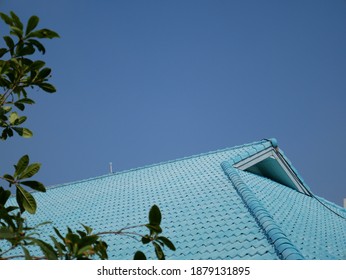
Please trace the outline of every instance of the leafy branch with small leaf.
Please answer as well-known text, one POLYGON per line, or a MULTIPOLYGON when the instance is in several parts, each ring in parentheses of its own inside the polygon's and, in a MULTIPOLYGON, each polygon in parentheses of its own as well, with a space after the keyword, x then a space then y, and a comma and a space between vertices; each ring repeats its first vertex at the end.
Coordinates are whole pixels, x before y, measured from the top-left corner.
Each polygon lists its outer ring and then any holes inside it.
MULTIPOLYGON (((51 222, 45 222, 35 226, 28 226, 28 220, 37 210, 37 203, 31 191, 46 192, 45 186, 41 182, 31 179, 40 171, 41 163, 30 163, 29 155, 23 155, 14 166, 14 173, 0 176, 0 182, 4 181, 10 188, 15 187, 15 193, 17 206, 7 205, 11 195, 11 191, 0 186, 0 260, 19 259, 59 259, 70 260, 75 259, 79 260, 90 259, 108 259, 107 250, 108 246, 100 237, 107 235, 124 235, 139 239, 144 244, 152 243, 157 258, 161 260, 166 258, 163 250, 165 246, 171 250, 175 250, 173 243, 167 238, 161 235, 162 231, 161 224, 161 213, 159 207, 155 205, 149 210, 149 224, 127 227, 120 230, 95 233, 89 226, 82 225, 83 229, 74 231, 69 226, 64 236, 56 227, 52 227, 55 235, 49 235, 50 241, 40 239, 40 228, 51 222), (143 235, 132 230, 143 226, 149 230, 149 234, 143 235), (39 248, 42 255, 33 254, 30 250, 32 247, 39 248), (29 217, 24 218, 24 212, 30 213, 29 217)), ((8 15, 0 12, 0 17, 10 29, 9 35, 3 36, 5 47, 0 48, 0 86, 3 90, 0 94, 0 140, 4 141, 14 136, 15 133, 24 138, 30 138, 34 134, 31 130, 23 126, 28 117, 21 115, 27 106, 35 104, 28 90, 37 88, 49 93, 54 93, 57 89, 48 81, 51 77, 51 69, 47 67, 45 62, 41 60, 32 60, 32 55, 38 52, 43 55, 47 52, 41 40, 59 38, 57 33, 49 29, 37 29, 40 19, 36 16, 30 17, 25 26, 13 11, 8 15)), ((147 259, 143 252, 137 250, 133 259, 147 259)))

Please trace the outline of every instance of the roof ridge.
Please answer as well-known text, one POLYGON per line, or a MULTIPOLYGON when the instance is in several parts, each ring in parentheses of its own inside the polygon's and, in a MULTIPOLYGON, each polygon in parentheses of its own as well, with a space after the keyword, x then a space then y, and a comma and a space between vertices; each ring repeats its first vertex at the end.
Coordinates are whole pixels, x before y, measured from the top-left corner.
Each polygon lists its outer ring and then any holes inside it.
POLYGON ((135 171, 153 167, 176 162, 189 159, 195 158, 208 155, 215 154, 220 152, 229 151, 245 147, 256 145, 263 143, 270 142, 270 140, 266 139, 262 139, 262 140, 249 143, 241 145, 236 145, 238 146, 224 148, 198 154, 188 156, 166 161, 163 161, 158 163, 150 164, 139 167, 132 168, 125 170, 97 176, 88 178, 86 179, 78 180, 67 183, 60 184, 56 184, 51 186, 48 186, 47 189, 53 189, 66 186, 69 185, 81 183, 100 179, 105 178, 112 176, 123 174, 135 171))
POLYGON ((275 222, 273 218, 265 207, 261 203, 247 185, 243 181, 239 175, 237 171, 228 161, 225 161, 220 164, 223 170, 230 180, 234 186, 237 192, 260 227, 264 232, 268 239, 273 245, 280 259, 291 260, 304 259, 303 255, 299 251, 290 240, 286 235, 279 225, 275 222))

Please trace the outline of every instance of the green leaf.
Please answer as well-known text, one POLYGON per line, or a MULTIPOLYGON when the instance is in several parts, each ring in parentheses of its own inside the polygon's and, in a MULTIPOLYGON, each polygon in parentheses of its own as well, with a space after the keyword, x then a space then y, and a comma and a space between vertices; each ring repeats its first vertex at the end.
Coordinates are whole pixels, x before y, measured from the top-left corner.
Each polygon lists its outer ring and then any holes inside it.
POLYGON ((19 179, 24 179, 29 178, 33 176, 40 170, 41 164, 39 163, 34 163, 32 164, 31 164, 23 171, 19 177, 19 179))
POLYGON ((13 130, 9 128, 7 128, 7 133, 9 137, 12 137, 13 135, 13 130))
POLYGON ((45 78, 50 75, 51 71, 51 69, 49 68, 43 68, 39 73, 37 76, 37 77, 39 80, 43 80, 45 78))
POLYGON ((168 238, 162 236, 158 236, 160 237, 157 237, 157 239, 163 242, 170 250, 175 251, 176 249, 174 245, 168 238))
POLYGON ((150 234, 152 235, 154 234, 158 234, 162 233, 163 230, 162 229, 160 226, 154 226, 147 224, 146 227, 150 230, 150 234))
POLYGON ((155 226, 160 225, 162 216, 159 208, 157 205, 153 205, 150 210, 149 215, 149 224, 153 226, 155 226))
POLYGON ((34 31, 27 35, 27 38, 29 38, 33 37, 42 39, 43 38, 48 38, 50 39, 55 38, 59 38, 60 36, 55 32, 51 30, 47 29, 39 29, 41 30, 34 31))
POLYGON ((19 110, 24 111, 25 107, 25 105, 23 103, 16 101, 14 104, 19 110))
POLYGON ((162 228, 160 226, 156 225, 155 226, 148 224, 144 225, 150 230, 151 234, 154 232, 160 234, 158 233, 162 233, 162 228))
POLYGON ((35 214, 37 207, 36 202, 33 196, 19 185, 16 185, 17 190, 16 195, 17 193, 17 202, 22 210, 24 209, 30 213, 31 214, 35 214))
POLYGON ((3 205, 4 206, 11 195, 11 191, 7 190, 3 189, 5 188, 0 187, 0 205, 3 205))
POLYGON ((105 260, 103 259, 108 259, 107 251, 107 247, 108 247, 107 243, 102 241, 98 241, 94 247, 95 253, 101 258, 99 259, 105 260))
POLYGON ((16 166, 15 164, 15 172, 14 176, 16 177, 22 173, 28 166, 29 164, 29 160, 30 160, 28 155, 25 155, 21 157, 18 162, 16 166))
POLYGON ((44 185, 40 182, 36 181, 21 181, 20 183, 31 188, 31 189, 41 192, 46 192, 46 189, 44 185))
POLYGON ((13 25, 13 21, 12 18, 7 15, 3 13, 0 13, 0 16, 3 21, 8 25, 13 25))
POLYGON ((57 260, 58 258, 56 253, 53 247, 49 244, 41 240, 37 239, 32 239, 32 241, 38 245, 43 253, 47 259, 52 260, 57 260))
POLYGON ((11 81, 10 81, 7 79, 3 77, 1 77, 0 80, 0 85, 1 87, 5 87, 10 88, 11 86, 11 81))
POLYGON ((90 245, 86 245, 88 246, 85 246, 78 250, 77 255, 81 255, 85 252, 92 250, 94 248, 90 245))
POLYGON ((37 50, 41 52, 43 54, 45 54, 45 47, 38 41, 34 39, 30 39, 27 41, 37 48, 37 50))
POLYGON ((88 235, 90 236, 86 236, 81 239, 80 244, 82 246, 91 245, 95 243, 99 238, 97 235, 88 235))
POLYGON ((7 113, 11 111, 12 109, 12 107, 10 106, 5 106, 1 108, 5 113, 7 113))
POLYGON ((13 127, 13 128, 18 134, 24 138, 31 138, 33 135, 32 131, 27 128, 17 127, 13 127))
POLYGON ((149 236, 147 235, 145 236, 143 236, 141 240, 143 244, 147 244, 151 242, 151 240, 149 236))
POLYGON ((91 234, 93 229, 92 228, 87 226, 83 224, 82 225, 87 233, 87 234, 91 234))
POLYGON ((21 29, 15 26, 11 26, 10 29, 11 29, 10 34, 16 35, 19 39, 22 39, 23 35, 23 33, 21 29))
POLYGON ((18 45, 18 47, 16 49, 16 55, 19 56, 26 56, 31 55, 35 53, 35 48, 31 45, 24 46, 18 45))
POLYGON ((54 230, 57 235, 60 239, 62 239, 63 242, 64 240, 64 238, 56 227, 53 227, 54 230))
MULTIPOLYGON (((1 74, 5 74, 8 73, 10 67, 9 63, 6 62, 8 61, 0 60, 0 77, 1 83, 0 81, 1 85, 3 83, 3 79, 1 78, 1 74)), ((4 95, 2 95, 4 94, 0 95, 0 103, 4 104, 5 100, 6 99, 4 95)))
POLYGON ((4 174, 6 175, 3 175, 3 177, 6 181, 10 183, 10 186, 15 183, 15 178, 12 176, 8 174, 4 174))
POLYGON ((27 98, 22 98, 24 99, 19 99, 17 102, 28 104, 30 105, 35 104, 35 101, 31 99, 27 98))
POLYGON ((17 112, 13 112, 10 114, 9 121, 11 125, 12 123, 12 126, 19 117, 17 112))
POLYGON ((40 60, 36 60, 38 61, 35 61, 31 64, 30 69, 33 70, 37 70, 41 68, 45 65, 45 62, 40 60))
POLYGON ((20 135, 24 138, 31 138, 33 135, 32 131, 27 128, 22 128, 22 135, 20 135))
POLYGON ((52 240, 56 249, 58 250, 58 256, 62 256, 63 254, 63 250, 65 250, 65 246, 61 243, 57 241, 57 240, 54 236, 50 236, 50 237, 52 240))
POLYGON ((27 93, 24 87, 22 87, 21 86, 20 91, 25 98, 27 98, 27 93))
POLYGON ((137 251, 135 254, 133 259, 136 260, 147 260, 147 259, 144 253, 140 251, 137 251))
POLYGON ((39 18, 36 16, 31 16, 28 21, 26 29, 25 35, 29 34, 30 32, 36 28, 39 22, 39 18))
POLYGON ((35 226, 35 228, 37 228, 45 225, 52 224, 52 222, 50 221, 45 221, 35 226))
POLYGON ((6 140, 8 138, 6 137, 11 137, 13 136, 13 132, 11 128, 5 128, 2 133, 1 138, 2 140, 6 140))
POLYGON ((6 210, 8 213, 18 209, 18 207, 14 206, 10 206, 5 208, 7 209, 6 210))
POLYGON ((53 31, 49 29, 43 29, 43 31, 45 35, 45 37, 50 39, 55 38, 60 38, 59 34, 54 31, 53 31))
MULTIPOLYGON (((27 58, 21 58, 20 61, 24 66, 30 67, 33 63, 33 61, 31 59, 27 58)), ((27 69, 25 69, 26 73, 28 72, 27 69)))
POLYGON ((10 36, 4 36, 3 39, 4 39, 6 44, 10 50, 14 48, 15 44, 13 40, 10 36))
POLYGON ((76 255, 78 251, 78 244, 76 243, 73 244, 73 249, 72 250, 74 255, 76 255))
POLYGON ((20 117, 15 121, 15 125, 19 125, 25 122, 27 118, 26 116, 22 116, 20 117))
POLYGON ((4 176, 2 177, 8 181, 13 183, 15 181, 14 177, 8 174, 4 174, 6 175, 2 175, 4 176))
POLYGON ((53 93, 57 91, 56 90, 55 88, 52 84, 46 83, 41 83, 37 85, 43 90, 49 93, 53 93))
POLYGON ((27 260, 32 260, 32 258, 28 250, 28 249, 23 246, 21 246, 22 249, 24 253, 26 261, 27 260))
MULTIPOLYGON (((5 48, 1 48, 0 51, 0 58, 9 51, 5 48)), ((2 68, 0 72, 3 73, 4 72, 2 68)))
POLYGON ((78 230, 76 231, 80 236, 81 238, 85 237, 87 234, 83 231, 78 230))
POLYGON ((18 16, 12 11, 10 13, 11 17, 12 15, 13 23, 22 31, 23 29, 23 25, 18 16))
POLYGON ((8 239, 15 238, 17 234, 10 229, 8 228, 0 228, 0 239, 8 239))
POLYGON ((153 244, 155 248, 155 252, 158 259, 159 260, 165 260, 165 256, 163 251, 160 245, 154 242, 153 243, 153 244))

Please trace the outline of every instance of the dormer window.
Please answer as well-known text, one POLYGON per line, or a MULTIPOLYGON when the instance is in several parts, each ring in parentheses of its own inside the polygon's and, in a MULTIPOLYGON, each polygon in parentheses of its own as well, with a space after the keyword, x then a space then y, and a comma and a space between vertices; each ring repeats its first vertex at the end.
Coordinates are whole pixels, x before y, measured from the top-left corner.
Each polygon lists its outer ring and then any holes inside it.
POLYGON ((310 195, 310 191, 308 189, 300 179, 281 153, 274 147, 270 147, 249 157, 234 164, 233 166, 241 170, 247 171, 260 176, 265 177, 286 186, 305 194, 310 195))

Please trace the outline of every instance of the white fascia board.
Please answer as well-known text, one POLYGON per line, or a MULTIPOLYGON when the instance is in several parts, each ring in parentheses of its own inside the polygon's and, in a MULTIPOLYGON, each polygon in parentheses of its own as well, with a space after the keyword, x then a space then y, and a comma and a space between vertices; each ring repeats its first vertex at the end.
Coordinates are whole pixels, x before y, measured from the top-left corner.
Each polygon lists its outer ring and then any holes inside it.
POLYGON ((270 157, 274 158, 277 161, 288 177, 291 180, 295 187, 297 191, 298 191, 305 194, 310 195, 310 193, 304 186, 301 182, 298 177, 289 165, 280 154, 280 153, 276 151, 273 147, 270 147, 266 149, 249 157, 234 164, 233 166, 241 170, 245 170, 270 157))
POLYGON ((270 147, 266 149, 253 155, 234 164, 233 167, 237 168, 241 170, 244 170, 262 161, 271 156, 275 156, 274 148, 270 147))
POLYGON ((295 185, 298 191, 305 194, 310 195, 312 195, 311 194, 308 189, 305 188, 305 187, 296 174, 292 169, 288 163, 286 161, 281 155, 279 152, 275 153, 276 157, 276 158, 278 162, 295 185))

